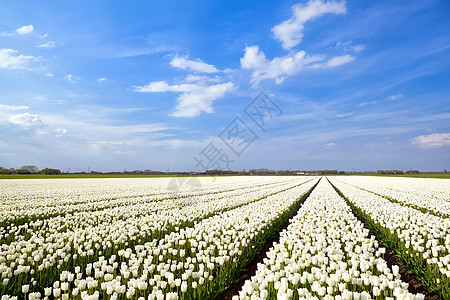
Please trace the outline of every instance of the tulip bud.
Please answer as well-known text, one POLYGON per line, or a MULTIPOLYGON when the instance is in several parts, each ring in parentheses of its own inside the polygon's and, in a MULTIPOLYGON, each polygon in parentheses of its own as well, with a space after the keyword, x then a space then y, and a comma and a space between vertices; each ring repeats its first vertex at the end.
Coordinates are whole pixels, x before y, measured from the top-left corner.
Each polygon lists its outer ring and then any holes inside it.
POLYGON ((29 285, 22 285, 22 293, 24 293, 25 294, 29 292, 29 285))

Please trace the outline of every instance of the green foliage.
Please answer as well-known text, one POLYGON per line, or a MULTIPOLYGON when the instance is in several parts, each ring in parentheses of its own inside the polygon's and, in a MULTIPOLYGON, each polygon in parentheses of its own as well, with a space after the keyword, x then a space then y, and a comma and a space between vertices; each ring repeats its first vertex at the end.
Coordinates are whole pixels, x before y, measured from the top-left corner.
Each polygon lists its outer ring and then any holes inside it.
POLYGON ((16 169, 15 171, 14 169, 14 174, 23 174, 21 175, 26 174, 30 174, 32 173, 28 170, 16 169))
POLYGON ((41 170, 41 174, 46 175, 60 175, 61 173, 62 172, 58 169, 44 168, 46 169, 41 170))
MULTIPOLYGON (((9 169, 5 169, 7 168, 0 167, 0 174, 11 174, 11 170, 9 169)), ((14 171, 13 169, 12 171, 14 171)))

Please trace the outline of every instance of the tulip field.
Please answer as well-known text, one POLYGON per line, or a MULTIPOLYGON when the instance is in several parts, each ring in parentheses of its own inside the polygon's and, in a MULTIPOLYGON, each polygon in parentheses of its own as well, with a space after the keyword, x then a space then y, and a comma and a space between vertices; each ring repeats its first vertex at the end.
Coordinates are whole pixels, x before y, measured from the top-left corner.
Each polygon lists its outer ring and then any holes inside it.
POLYGON ((196 177, 196 185, 183 181, 173 189, 174 178, 55 179, 32 179, 0 180, 0 299, 219 299, 231 286, 235 286, 247 266, 284 224, 288 224, 257 265, 256 272, 247 278, 232 298, 237 299, 425 299, 430 296, 411 290, 409 284, 402 279, 401 270, 414 276, 423 288, 440 299, 450 299, 450 179, 396 178, 360 176, 235 176, 231 177, 196 177), (391 264, 385 257, 386 251, 392 251, 401 260, 401 265, 391 264))

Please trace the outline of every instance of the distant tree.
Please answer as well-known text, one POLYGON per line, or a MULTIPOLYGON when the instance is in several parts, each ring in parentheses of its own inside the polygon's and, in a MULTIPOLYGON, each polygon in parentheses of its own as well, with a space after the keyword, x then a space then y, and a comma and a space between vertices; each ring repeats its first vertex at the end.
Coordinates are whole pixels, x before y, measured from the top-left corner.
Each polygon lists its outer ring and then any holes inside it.
POLYGON ((23 166, 18 170, 29 171, 29 173, 38 173, 39 170, 38 167, 37 167, 33 165, 27 165, 23 166))
POLYGON ((223 171, 222 170, 214 169, 212 170, 207 170, 206 169, 205 174, 210 175, 222 175, 223 171))
POLYGON ((407 171, 406 172, 406 173, 411 174, 415 174, 420 173, 419 170, 409 170, 407 171))
POLYGON ((248 172, 244 169, 241 171, 239 171, 239 174, 242 175, 248 175, 248 172))
POLYGON ((338 174, 338 171, 336 170, 320 170, 317 172, 321 175, 334 175, 338 174))
POLYGON ((401 170, 377 170, 377 173, 380 174, 403 174, 403 171, 401 170))
POLYGON ((0 174, 11 174, 10 170, 2 167, 0 167, 0 174))
POLYGON ((14 174, 30 174, 32 173, 28 170, 16 169, 15 171, 14 169, 14 174))
POLYGON ((57 175, 61 174, 61 171, 58 169, 44 168, 46 169, 41 170, 41 174, 46 175, 57 175))

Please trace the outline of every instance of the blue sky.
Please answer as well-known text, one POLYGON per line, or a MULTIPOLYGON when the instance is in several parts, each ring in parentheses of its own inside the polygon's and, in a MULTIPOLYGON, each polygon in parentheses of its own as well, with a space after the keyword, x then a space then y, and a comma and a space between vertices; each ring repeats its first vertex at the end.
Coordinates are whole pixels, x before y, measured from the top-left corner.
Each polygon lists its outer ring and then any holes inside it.
POLYGON ((268 168, 273 169, 329 169, 352 170, 401 169, 440 170, 450 168, 450 5, 448 1, 109 1, 0 1, 0 166, 17 168, 28 164, 74 171, 98 170, 103 171, 144 169, 161 170, 203 170, 196 161, 211 142, 220 153, 227 155, 230 169, 268 168), (256 137, 238 156, 219 136, 238 115, 256 137), (283 111, 266 120, 264 128, 259 127, 243 111, 262 91, 283 111))

